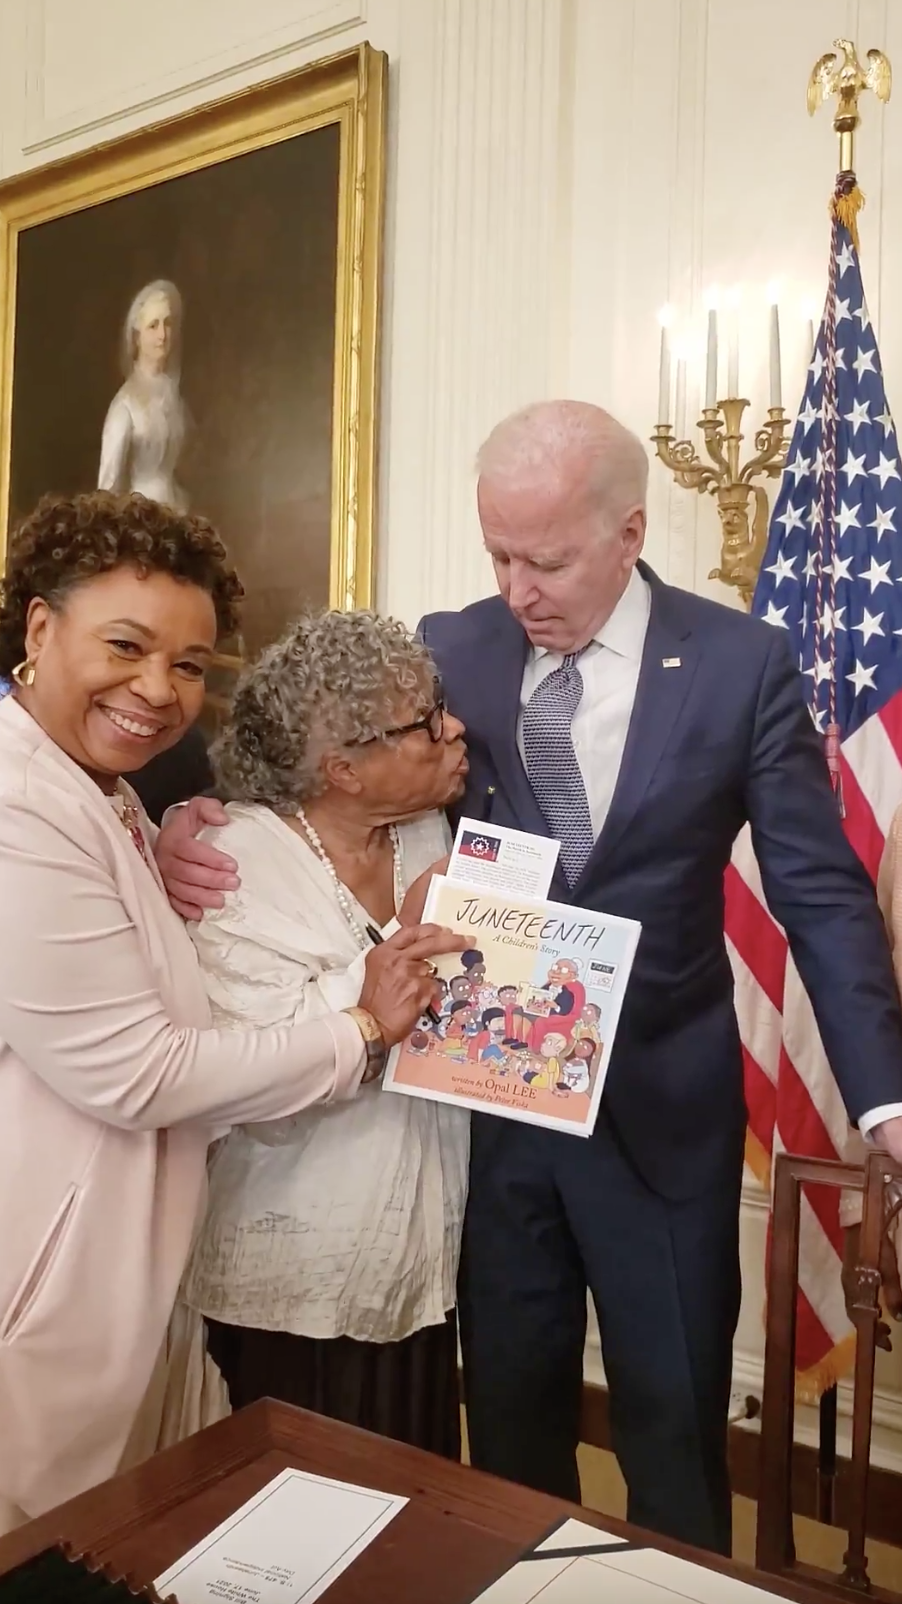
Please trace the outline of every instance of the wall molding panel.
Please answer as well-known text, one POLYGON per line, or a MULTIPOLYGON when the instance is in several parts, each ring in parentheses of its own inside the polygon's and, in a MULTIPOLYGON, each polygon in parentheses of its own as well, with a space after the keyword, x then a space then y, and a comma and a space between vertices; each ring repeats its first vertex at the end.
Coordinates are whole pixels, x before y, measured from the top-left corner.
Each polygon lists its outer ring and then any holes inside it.
POLYGON ((386 332, 389 450, 380 601, 411 623, 431 606, 458 607, 493 588, 476 517, 473 463, 478 445, 495 422, 518 405, 548 394, 552 372, 563 28, 569 0, 431 0, 401 0, 396 211, 393 245, 392 312, 386 332))
POLYGON ((243 0, 193 0, 188 8, 178 0, 159 0, 151 27, 148 17, 137 41, 133 13, 117 0, 26 0, 27 53, 23 153, 27 164, 51 159, 74 143, 93 143, 179 110, 183 101, 198 104, 342 48, 342 35, 367 21, 367 0, 267 0, 267 7, 248 7, 243 0), (81 72, 71 73, 72 61, 82 58, 81 72))

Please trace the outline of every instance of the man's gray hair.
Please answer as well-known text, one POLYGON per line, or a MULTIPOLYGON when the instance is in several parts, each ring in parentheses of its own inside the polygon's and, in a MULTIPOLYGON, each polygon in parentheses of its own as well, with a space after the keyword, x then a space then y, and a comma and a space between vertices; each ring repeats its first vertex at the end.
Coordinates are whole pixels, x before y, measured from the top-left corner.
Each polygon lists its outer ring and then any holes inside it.
POLYGON ((625 514, 635 506, 645 507, 648 475, 648 455, 640 439, 599 406, 571 400, 553 400, 529 405, 506 418, 495 427, 476 455, 478 476, 491 483, 508 486, 548 478, 584 484, 609 516, 625 514))
POLYGON ((210 754, 219 787, 226 800, 263 804, 286 817, 324 788, 320 764, 324 753, 376 738, 397 724, 413 717, 412 706, 430 701, 436 670, 426 647, 399 622, 367 611, 328 611, 302 616, 241 675, 228 719, 210 754))

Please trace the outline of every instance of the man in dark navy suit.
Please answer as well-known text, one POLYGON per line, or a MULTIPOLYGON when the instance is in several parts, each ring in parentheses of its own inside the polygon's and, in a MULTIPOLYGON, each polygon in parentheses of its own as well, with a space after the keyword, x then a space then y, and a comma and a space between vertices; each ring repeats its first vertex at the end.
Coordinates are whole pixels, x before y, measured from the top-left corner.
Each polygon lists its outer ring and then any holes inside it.
MULTIPOLYGON (((529 408, 496 428, 480 454, 479 513, 501 594, 456 613, 431 614, 420 626, 443 676, 448 707, 467 724, 471 767, 462 813, 561 839, 553 898, 639 920, 643 927, 595 1132, 589 1141, 481 1114, 473 1117, 471 1174, 460 1301, 471 1458, 476 1466, 570 1499, 580 1497, 576 1460, 588 1289, 598 1311, 616 1451, 628 1485, 631 1521, 708 1548, 730 1551, 730 1495, 726 1451, 732 1341, 739 1305, 738 1223, 745 1119, 740 1048, 723 927, 723 877, 737 833, 749 822, 769 905, 786 930, 851 1118, 902 1159, 902 1023, 891 961, 872 886, 844 838, 823 755, 783 633, 742 614, 665 585, 639 560, 645 532, 646 453, 638 440, 594 406, 558 401, 529 408)), ((164 878, 184 911, 217 905, 236 867, 191 837, 208 803, 199 802, 168 830, 164 878)))
POLYGON ((567 1498, 580 1496, 576 1464, 588 1287, 598 1311, 615 1448, 628 1485, 631 1521, 724 1553, 730 1548, 730 1494, 726 1450, 732 1343, 739 1307, 738 1225, 745 1121, 740 1046, 724 932, 723 878, 736 836, 749 821, 769 907, 785 927, 851 1118, 902 1156, 902 1019, 887 945, 871 882, 845 840, 819 737, 804 705, 802 685, 782 632, 730 609, 663 584, 639 559, 645 532, 646 452, 637 440, 598 408, 564 401, 531 407, 497 427, 479 456, 478 512, 501 594, 455 613, 430 614, 420 625, 443 679, 448 707, 467 725, 471 772, 460 812, 562 840, 552 898, 640 920, 643 926, 594 1137, 587 1141, 486 1115, 473 1116, 471 1173, 460 1302, 470 1448, 475 1465, 567 1498))

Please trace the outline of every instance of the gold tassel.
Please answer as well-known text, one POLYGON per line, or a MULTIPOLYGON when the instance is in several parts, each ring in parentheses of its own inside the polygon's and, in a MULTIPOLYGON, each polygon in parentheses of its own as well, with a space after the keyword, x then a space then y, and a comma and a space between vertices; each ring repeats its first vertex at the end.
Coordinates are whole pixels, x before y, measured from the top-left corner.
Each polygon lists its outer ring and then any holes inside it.
POLYGON ((856 251, 861 250, 858 231, 858 216, 865 203, 865 198, 856 181, 847 192, 835 194, 831 202, 831 214, 848 231, 856 251))
POLYGON ((812 1405, 817 1404, 823 1394, 846 1377, 854 1365, 856 1339, 853 1333, 844 1338, 816 1365, 806 1372, 796 1372, 795 1395, 797 1403, 812 1405))

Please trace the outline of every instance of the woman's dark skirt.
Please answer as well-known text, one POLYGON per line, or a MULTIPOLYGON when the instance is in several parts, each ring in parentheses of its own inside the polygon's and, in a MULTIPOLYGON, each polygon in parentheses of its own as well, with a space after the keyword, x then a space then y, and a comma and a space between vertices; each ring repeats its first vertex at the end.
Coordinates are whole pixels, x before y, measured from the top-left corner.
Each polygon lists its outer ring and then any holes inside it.
POLYGON ((461 1444, 456 1315, 452 1310, 443 1325, 425 1328, 398 1342, 377 1344, 344 1337, 321 1339, 222 1324, 212 1320, 206 1321, 208 1350, 226 1382, 233 1411, 267 1396, 455 1460, 460 1458, 461 1444))

